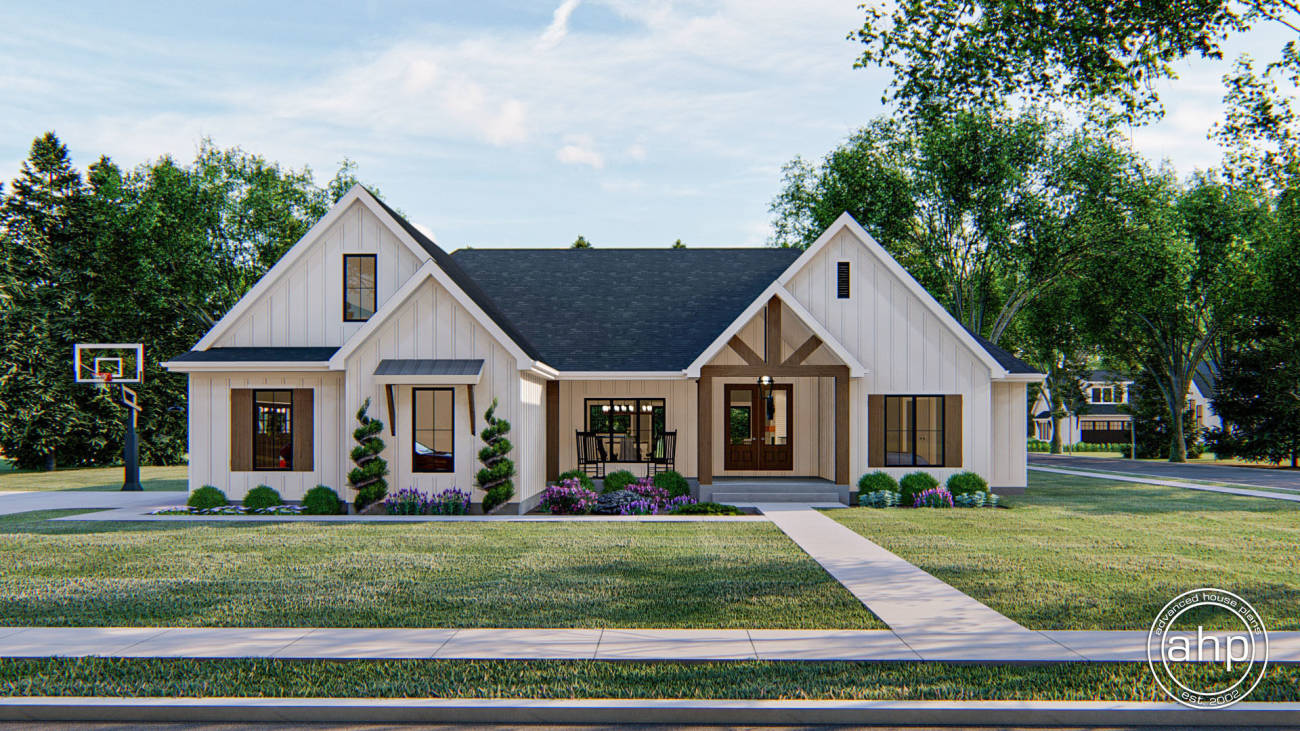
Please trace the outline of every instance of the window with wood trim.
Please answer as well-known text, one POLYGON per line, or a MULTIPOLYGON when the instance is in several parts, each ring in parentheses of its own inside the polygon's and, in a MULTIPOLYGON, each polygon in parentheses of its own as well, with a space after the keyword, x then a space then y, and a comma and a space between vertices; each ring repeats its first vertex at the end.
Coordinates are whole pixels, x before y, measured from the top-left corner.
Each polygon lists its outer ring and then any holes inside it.
POLYGON ((377 257, 373 254, 348 254, 343 256, 343 320, 349 322, 359 322, 368 320, 376 311, 376 269, 377 257))
POLYGON ((454 388, 413 388, 413 453, 412 457, 413 473, 454 473, 454 388))
POLYGON ((885 396, 885 465, 890 466, 914 466, 937 467, 945 465, 945 396, 885 396))
POLYGON ((252 453, 252 470, 275 470, 288 471, 293 469, 294 453, 293 408, 293 391, 287 390, 253 390, 252 433, 253 440, 252 453))
POLYGON ((666 416, 665 400, 661 398, 613 398, 609 399, 585 399, 586 430, 595 433, 602 444, 609 461, 620 462, 642 461, 663 451, 665 447, 662 438, 665 430, 666 416))
POLYGON ((846 261, 841 261, 837 263, 837 299, 846 299, 850 298, 850 262, 846 261))

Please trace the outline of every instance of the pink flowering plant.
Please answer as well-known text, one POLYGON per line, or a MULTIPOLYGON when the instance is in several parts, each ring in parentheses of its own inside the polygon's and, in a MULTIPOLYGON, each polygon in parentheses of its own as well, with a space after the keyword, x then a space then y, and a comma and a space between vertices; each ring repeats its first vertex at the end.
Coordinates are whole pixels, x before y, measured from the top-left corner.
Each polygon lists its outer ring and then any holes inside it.
POLYGON ((954 507, 953 495, 946 489, 941 487, 937 487, 921 491, 916 497, 914 503, 914 507, 949 508, 954 507))
POLYGON ((576 478, 570 478, 561 481, 558 485, 548 486, 543 492, 539 505, 542 511, 556 515, 581 515, 591 513, 595 506, 598 498, 595 492, 582 487, 580 481, 576 478))

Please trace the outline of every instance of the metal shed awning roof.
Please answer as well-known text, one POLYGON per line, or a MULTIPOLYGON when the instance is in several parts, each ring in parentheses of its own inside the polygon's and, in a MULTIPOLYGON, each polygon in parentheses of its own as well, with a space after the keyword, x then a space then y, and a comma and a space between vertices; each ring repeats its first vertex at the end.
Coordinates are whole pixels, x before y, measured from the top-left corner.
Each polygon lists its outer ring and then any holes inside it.
POLYGON ((480 381, 484 361, 480 359, 385 359, 380 361, 374 372, 377 382, 393 384, 476 384, 480 381))

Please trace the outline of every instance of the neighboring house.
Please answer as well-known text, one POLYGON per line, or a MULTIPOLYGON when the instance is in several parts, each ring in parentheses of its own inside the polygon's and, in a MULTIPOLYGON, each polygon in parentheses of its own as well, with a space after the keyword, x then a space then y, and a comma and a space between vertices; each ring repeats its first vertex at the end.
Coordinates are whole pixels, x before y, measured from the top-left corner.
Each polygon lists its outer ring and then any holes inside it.
POLYGON ((473 488, 484 411, 495 399, 499 416, 511 422, 517 477, 511 512, 532 509, 549 480, 578 465, 576 432, 597 432, 609 469, 628 468, 644 475, 646 458, 662 454, 667 434, 676 436, 675 468, 711 495, 715 478, 818 477, 844 498, 860 473, 879 468, 896 475, 923 468, 942 479, 959 470, 974 470, 998 488, 1025 486, 1025 384, 1043 379, 1032 367, 965 330, 846 213, 808 249, 465 249, 450 255, 362 187, 348 192, 193 348, 163 365, 189 375, 190 488, 213 483, 235 498, 261 483, 294 500, 319 482, 345 491, 356 413, 369 398, 371 415, 383 420, 390 488, 473 488))
MULTIPOLYGON (((1127 444, 1131 439, 1131 418, 1126 407, 1131 399, 1134 381, 1125 376, 1108 371, 1092 371, 1079 385, 1088 406, 1077 414, 1067 410, 1067 416, 1054 424, 1046 391, 1041 390, 1031 410, 1034 415, 1034 438, 1050 442, 1055 427, 1061 429, 1061 444, 1127 444)), ((1210 364, 1203 363, 1196 372, 1189 390, 1188 407, 1192 409, 1199 429, 1216 428, 1222 423, 1213 410, 1215 372, 1210 364)))

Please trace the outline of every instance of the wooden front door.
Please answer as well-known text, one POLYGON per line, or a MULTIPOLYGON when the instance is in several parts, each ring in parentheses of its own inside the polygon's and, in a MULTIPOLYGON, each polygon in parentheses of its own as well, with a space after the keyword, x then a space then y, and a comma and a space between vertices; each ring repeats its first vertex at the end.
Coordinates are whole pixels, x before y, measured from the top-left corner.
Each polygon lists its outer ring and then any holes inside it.
POLYGON ((793 416, 793 390, 791 384, 772 385, 770 398, 763 398, 758 385, 728 384, 724 390, 724 412, 722 421, 725 432, 724 470, 793 470, 792 432, 793 416))

